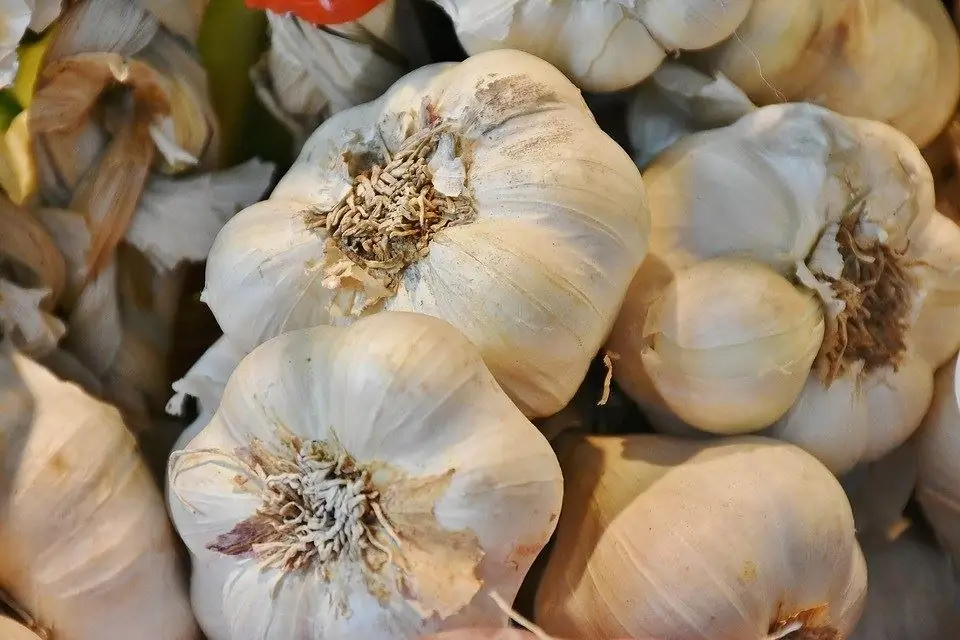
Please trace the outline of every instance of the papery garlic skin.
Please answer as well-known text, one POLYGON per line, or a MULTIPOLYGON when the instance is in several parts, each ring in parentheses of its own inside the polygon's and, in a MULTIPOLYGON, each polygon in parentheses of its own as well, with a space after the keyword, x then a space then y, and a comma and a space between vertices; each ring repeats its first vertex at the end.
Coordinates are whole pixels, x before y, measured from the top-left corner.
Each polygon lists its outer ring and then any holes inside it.
POLYGON ((863 556, 855 539, 852 513, 839 483, 814 458, 796 447, 765 438, 728 438, 707 444, 646 434, 622 437, 574 437, 558 448, 567 488, 556 540, 537 593, 535 622, 551 635, 570 638, 629 637, 680 638, 687 640, 727 640, 768 637, 777 623, 815 608, 822 614, 809 625, 830 628, 844 638, 855 626, 866 595, 866 573, 863 556))
POLYGON ((815 373, 811 373, 794 406, 764 434, 798 445, 814 455, 835 474, 844 474, 860 463, 876 461, 903 443, 920 425, 933 397, 933 370, 924 359, 914 352, 909 352, 897 372, 888 368, 862 379, 856 371, 833 381, 829 387, 824 386, 815 373))
POLYGON ((960 389, 957 384, 957 367, 960 360, 955 358, 937 372, 933 402, 917 436, 919 449, 919 474, 917 490, 917 497, 926 516, 942 545, 956 562, 960 561, 960 487, 960 398, 960 389))
POLYGON ((0 525, 0 545, 5 550, 0 562, 0 583, 41 625, 63 640, 125 640, 134 637, 150 640, 196 640, 197 630, 180 575, 177 553, 159 494, 140 457, 135 440, 124 425, 117 410, 85 394, 78 387, 58 379, 34 362, 15 352, 11 357, 0 353, 1 384, 0 399, 4 444, 0 490, 6 503, 0 525), (9 421, 9 371, 21 378, 33 408, 21 412, 20 420, 9 421))
POLYGON ((615 91, 632 86, 649 76, 669 54, 680 50, 701 49, 715 45, 731 35, 747 14, 752 0, 604 0, 594 1, 572 0, 435 0, 452 19, 462 44, 470 54, 496 49, 517 49, 529 52, 558 67, 582 88, 589 91, 615 91))
POLYGON ((548 443, 501 391, 473 346, 449 324, 421 314, 385 313, 365 318, 347 328, 321 327, 287 333, 255 349, 233 372, 215 417, 185 449, 172 454, 168 474, 173 520, 194 558, 192 603, 205 634, 213 640, 364 638, 400 639, 460 626, 505 626, 506 616, 485 592, 492 589, 511 602, 531 562, 552 534, 562 499, 560 468, 548 443), (259 443, 273 452, 297 442, 345 451, 360 468, 372 469, 382 515, 403 542, 396 548, 380 524, 371 531, 396 554, 377 573, 348 554, 324 562, 313 556, 298 572, 266 567, 261 552, 229 556, 224 545, 242 542, 243 528, 263 505, 264 478, 242 461, 259 443))
POLYGON ((249 349, 287 330, 326 324, 346 324, 378 310, 414 311, 448 320, 477 345, 500 384, 529 417, 553 415, 571 399, 613 321, 627 285, 645 255, 649 223, 640 173, 621 149, 597 127, 577 89, 549 64, 518 51, 495 51, 470 58, 459 65, 442 64, 421 68, 400 80, 378 101, 339 113, 322 124, 268 200, 239 213, 222 230, 210 252, 204 297, 228 337, 239 347, 249 349), (329 222, 352 189, 361 190, 362 179, 350 176, 371 163, 377 167, 433 131, 440 132, 426 170, 432 197, 454 203, 464 217, 426 238, 428 253, 401 269, 393 291, 367 267, 347 255, 326 228, 310 221, 321 215, 329 222))
MULTIPOLYGON (((708 402, 701 403, 692 383, 681 380, 687 401, 667 400, 643 358, 648 349, 644 327, 655 303, 680 275, 715 258, 739 256, 767 265, 801 289, 809 288, 820 297, 825 321, 824 341, 804 388, 790 410, 764 424, 745 420, 725 430, 749 431, 775 424, 772 434, 806 448, 838 474, 851 469, 857 462, 876 460, 906 440, 918 425, 929 401, 933 359, 954 350, 956 328, 940 321, 956 311, 950 303, 950 276, 960 263, 960 235, 943 228, 950 223, 935 211, 932 177, 918 150, 905 135, 881 123, 843 117, 811 104, 788 104, 760 108, 727 127, 687 136, 660 154, 644 173, 652 215, 651 251, 632 282, 607 347, 621 356, 613 373, 621 387, 635 400, 649 408, 654 425, 674 433, 689 426, 708 431, 715 430, 708 402), (852 244, 880 255, 891 270, 882 272, 881 286, 899 287, 896 300, 885 291, 879 299, 890 301, 884 326, 892 327, 889 351, 861 355, 842 346, 838 320, 848 303, 839 297, 837 279, 847 280, 852 244), (865 356, 874 364, 866 369, 865 356)), ((702 379, 712 378, 712 390, 721 396, 728 377, 719 369, 710 377, 706 368, 702 379)), ((716 313, 700 307, 687 312, 691 319, 716 313)), ((745 308, 756 302, 743 293, 740 304, 745 308)), ((860 282, 857 291, 870 291, 870 282, 860 282)), ((760 287, 753 287, 753 298, 763 295, 760 287)))
POLYGON ((4 87, 13 83, 18 67, 17 46, 30 25, 32 9, 28 0, 4 0, 0 6, 0 87, 4 87))
POLYGON ((739 26, 735 37, 703 55, 700 63, 711 70, 722 72, 759 104, 810 100, 843 114, 886 122, 907 134, 919 147, 928 144, 944 128, 954 113, 960 91, 960 42, 950 18, 940 0, 816 0, 800 3, 778 0, 754 0, 747 16, 739 26))
POLYGON ((735 258, 721 258, 702 262, 680 273, 649 310, 644 331, 651 344, 640 354, 647 372, 666 404, 682 419, 706 431, 723 434, 752 432, 779 418, 796 400, 820 346, 825 326, 819 302, 809 293, 800 291, 766 265, 735 258))
POLYGON ((668 60, 663 63, 651 77, 631 93, 627 114, 627 129, 634 160, 641 169, 645 168, 659 153, 684 136, 704 130, 728 125, 757 108, 736 85, 721 74, 707 75, 685 64, 668 60))

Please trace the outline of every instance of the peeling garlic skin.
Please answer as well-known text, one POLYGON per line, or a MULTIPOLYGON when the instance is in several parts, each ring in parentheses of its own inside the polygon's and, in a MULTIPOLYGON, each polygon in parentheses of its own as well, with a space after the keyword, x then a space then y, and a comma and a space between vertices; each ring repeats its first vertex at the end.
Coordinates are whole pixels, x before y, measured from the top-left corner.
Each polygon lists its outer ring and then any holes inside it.
POLYGON ((184 449, 173 454, 167 473, 172 519, 193 556, 192 603, 204 632, 212 640, 320 640, 351 637, 402 640, 451 628, 504 626, 507 618, 485 591, 494 590, 511 602, 535 557, 552 535, 562 500, 562 479, 556 457, 545 438, 519 413, 487 371, 475 347, 447 323, 421 314, 383 313, 365 318, 345 328, 325 327, 289 332, 256 348, 233 372, 216 415, 184 449), (362 519, 325 517, 342 512, 330 496, 347 490, 356 492, 357 506, 367 512, 362 519), (271 516, 280 513, 313 515, 308 524, 297 530, 271 516), (329 481, 337 477, 347 480, 342 486, 329 481))
POLYGON ((589 91, 616 91, 635 85, 653 73, 669 53, 710 47, 729 37, 747 14, 753 0, 436 0, 452 18, 462 44, 470 54, 497 49, 519 49, 535 55, 555 65, 582 88, 589 91))
POLYGON ((645 255, 649 223, 644 188, 636 167, 614 141, 600 131, 576 87, 547 63, 519 51, 493 51, 472 57, 459 65, 443 64, 420 68, 401 79, 380 100, 335 114, 312 135, 299 158, 268 199, 238 214, 221 231, 208 258, 205 298, 228 338, 247 350, 284 331, 320 325, 344 325, 379 311, 415 311, 450 321, 480 349, 489 368, 513 400, 530 417, 553 415, 571 399, 614 320, 628 283, 645 255))

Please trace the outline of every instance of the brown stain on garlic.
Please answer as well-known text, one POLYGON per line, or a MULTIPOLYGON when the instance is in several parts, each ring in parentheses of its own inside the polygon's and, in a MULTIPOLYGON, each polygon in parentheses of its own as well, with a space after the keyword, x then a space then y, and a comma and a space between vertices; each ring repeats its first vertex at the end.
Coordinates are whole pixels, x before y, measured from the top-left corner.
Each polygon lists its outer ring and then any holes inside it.
POLYGON ((67 477, 70 467, 67 461, 60 452, 55 452, 50 458, 47 464, 47 468, 59 479, 63 479, 67 477))
POLYGON ((758 577, 758 568, 755 562, 747 559, 743 564, 738 574, 738 578, 741 583, 747 585, 754 583, 758 577))

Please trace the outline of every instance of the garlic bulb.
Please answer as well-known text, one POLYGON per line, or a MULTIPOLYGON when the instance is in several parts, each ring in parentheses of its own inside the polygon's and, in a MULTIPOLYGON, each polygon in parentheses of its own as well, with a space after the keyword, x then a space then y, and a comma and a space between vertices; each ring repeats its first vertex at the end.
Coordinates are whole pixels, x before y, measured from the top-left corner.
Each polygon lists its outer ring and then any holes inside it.
POLYGON ((858 466, 840 479, 851 505, 859 540, 872 539, 887 539, 904 525, 904 511, 914 491, 918 475, 918 455, 916 439, 912 438, 880 460, 858 466))
POLYGON ((653 75, 630 95, 627 113, 627 129, 634 160, 641 169, 645 168, 659 153, 684 136, 700 131, 728 125, 757 108, 742 91, 720 73, 711 76, 678 62, 668 60, 663 63, 653 75))
POLYGON ((722 72, 759 104, 809 100, 846 115, 886 122, 907 134, 919 147, 933 140, 953 116, 960 90, 960 45, 954 26, 940 0, 813 0, 801 3, 782 0, 753 0, 749 13, 737 29, 736 36, 703 55, 699 62, 711 70, 722 72))
POLYGON ((640 174, 623 151, 599 130, 576 88, 546 63, 519 51, 497 51, 476 56, 458 65, 442 64, 421 68, 400 80, 378 101, 334 115, 314 133, 301 155, 268 200, 244 210, 224 227, 210 252, 204 297, 230 341, 246 350, 286 330, 326 324, 345 324, 380 310, 414 311, 448 320, 477 345, 500 384, 529 417, 554 414, 571 399, 610 327, 629 281, 645 255, 648 227, 646 200, 640 174))
POLYGON ((621 356, 614 374, 622 389, 651 411, 655 426, 670 421, 668 413, 697 429, 719 433, 740 433, 772 426, 768 434, 802 446, 840 475, 859 462, 874 461, 904 442, 919 425, 931 397, 933 366, 956 350, 957 329, 948 321, 956 311, 951 295, 951 275, 960 263, 960 236, 934 208, 932 177, 918 150, 904 135, 880 123, 847 118, 808 103, 761 107, 727 127, 690 135, 663 152, 644 172, 652 219, 650 255, 635 276, 607 346, 621 356), (663 322, 650 314, 691 282, 702 282, 703 293, 686 293, 689 304, 672 303, 670 323, 732 338, 703 344, 728 349, 693 353, 697 376, 673 376, 687 352, 663 351, 663 322), (748 282, 721 272, 731 256, 764 264, 783 278, 748 282), (785 300, 787 282, 797 297, 813 291, 822 305, 823 329, 797 306, 788 312, 767 299, 785 300), (798 394, 797 371, 784 365, 810 363, 794 356, 809 347, 819 351, 798 394), (786 319, 763 333, 752 329, 779 313, 786 319), (779 335, 749 344, 737 343, 736 335, 779 335), (748 366, 742 353, 756 347, 751 363, 763 359, 771 366, 748 366), (791 381, 767 390, 770 375, 791 381), (804 339, 785 331, 806 324, 804 339), (791 334, 798 341, 790 352, 783 345, 791 334))
POLYGON ((641 354, 643 364, 663 398, 679 417, 703 430, 718 433, 752 432, 773 422, 793 404, 799 394, 822 341, 824 323, 820 305, 812 294, 799 291, 773 269, 755 262, 734 258, 721 258, 704 261, 679 274, 650 308, 643 331, 651 343, 641 354), (697 397, 697 403, 688 403, 690 393, 697 397))
POLYGON ((635 85, 653 72, 669 53, 713 46, 730 36, 747 14, 752 0, 727 0, 723 2, 708 0, 603 0, 596 2, 584 2, 580 0, 435 0, 452 19, 463 47, 471 54, 494 49, 518 49, 534 54, 559 68, 586 91, 615 91, 635 85))
POLYGON ((919 450, 917 497, 928 520, 936 532, 941 543, 953 558, 955 562, 960 561, 960 453, 960 391, 957 384, 957 373, 958 359, 938 370, 933 401, 917 437, 919 450))
POLYGON ((691 640, 739 640, 745 638, 790 637, 847 637, 858 619, 866 592, 866 569, 856 538, 850 507, 837 480, 812 457, 794 446, 763 438, 728 438, 713 444, 648 435, 620 437, 578 437, 561 444, 558 449, 567 489, 556 540, 537 594, 535 622, 551 635, 574 638, 652 637, 691 640))
POLYGON ((0 435, 3 439, 0 485, 5 507, 0 526, 0 583, 33 617, 59 640, 125 640, 134 637, 150 640, 195 640, 197 631, 179 571, 177 554, 160 496, 139 455, 136 444, 115 409, 88 396, 77 387, 57 379, 40 366, 20 354, 0 354, 0 435))
POLYGON ((26 627, 7 617, 0 616, 0 636, 7 640, 41 640, 41 637, 26 627))
POLYGON ((849 640, 941 640, 952 636, 960 624, 960 589, 947 556, 923 537, 911 530, 894 540, 865 545, 864 550, 869 576, 869 590, 863 614, 849 640))
POLYGON ((312 639, 358 637, 391 640, 461 626, 504 626, 505 616, 484 591, 495 590, 511 602, 531 564, 553 532, 562 497, 561 471, 549 444, 505 396, 484 365, 476 348, 446 322, 420 314, 388 313, 367 317, 347 328, 321 327, 287 333, 255 349, 233 372, 215 417, 183 450, 172 453, 167 475, 174 523, 194 557, 192 601, 201 626, 210 640, 312 639), (346 512, 341 501, 349 499, 356 509, 346 512))

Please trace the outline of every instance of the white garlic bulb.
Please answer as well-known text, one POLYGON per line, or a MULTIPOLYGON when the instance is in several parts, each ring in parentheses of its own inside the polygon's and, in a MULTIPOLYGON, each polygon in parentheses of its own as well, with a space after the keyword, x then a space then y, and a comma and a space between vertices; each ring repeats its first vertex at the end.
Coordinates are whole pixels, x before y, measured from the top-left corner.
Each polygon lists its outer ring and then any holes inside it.
POLYGON ((649 221, 642 181, 630 158, 598 128, 577 89, 548 64, 520 51, 497 51, 475 56, 458 65, 442 64, 421 68, 400 80, 376 102, 338 113, 319 128, 269 199, 246 209, 225 225, 210 252, 204 296, 230 341, 247 350, 286 330, 329 324, 346 324, 381 310, 414 311, 448 320, 476 344, 497 380, 528 417, 547 416, 561 409, 572 397, 611 326, 627 286, 645 254, 649 221))
POLYGON ((927 518, 943 546, 956 562, 960 561, 960 452, 960 391, 957 384, 957 367, 960 362, 956 358, 937 372, 933 402, 917 437, 919 450, 917 497, 927 518))
POLYGON ((587 91, 615 91, 635 85, 654 72, 670 52, 708 48, 729 37, 748 13, 752 0, 604 0, 586 2, 582 0, 435 0, 452 19, 463 47, 471 54, 494 49, 517 49, 529 52, 555 65, 587 91))
POLYGON ((680 273, 651 306, 644 331, 650 343, 641 354, 644 367, 667 405, 682 419, 706 431, 721 433, 750 432, 768 425, 789 409, 800 393, 821 343, 825 326, 819 302, 811 292, 799 291, 773 269, 759 263, 735 258, 720 258, 702 262, 680 273), (688 401, 690 393, 697 397, 695 404, 688 401))
MULTIPOLYGON (((727 127, 688 136, 664 151, 644 172, 652 218, 650 254, 634 278, 607 347, 621 356, 614 376, 626 392, 648 408, 655 426, 677 432, 676 418, 699 430, 736 434, 772 426, 768 434, 803 446, 839 475, 861 462, 876 460, 903 443, 918 426, 930 402, 933 366, 955 350, 960 335, 949 320, 960 304, 951 297, 951 276, 960 264, 960 235, 934 208, 932 175, 915 146, 902 134, 884 124, 843 117, 809 103, 761 107, 727 127), (723 257, 744 258, 767 265, 799 290, 810 290, 820 298, 825 322, 822 341, 810 330, 819 352, 798 395, 792 368, 778 373, 791 379, 774 393, 764 390, 766 368, 755 367, 733 385, 731 371, 741 357, 719 357, 709 366, 700 352, 696 358, 704 364, 696 379, 663 378, 663 368, 649 358, 652 331, 647 317, 665 295, 693 276, 720 288, 708 299, 676 310, 673 322, 737 336, 777 309, 765 301, 775 289, 759 282, 735 292, 738 280, 703 272, 721 268, 723 257), (718 313, 736 326, 706 327, 718 313), (796 402, 779 402, 780 414, 773 411, 775 395, 794 396, 796 402), (725 412, 711 402, 722 396, 725 412)), ((754 357, 782 363, 781 342, 768 340, 754 357)))
POLYGON ((960 623, 960 588, 947 556, 918 533, 910 530, 892 541, 879 541, 863 546, 869 577, 869 589, 863 614, 854 632, 849 636, 850 640, 941 640, 953 636, 960 623))
POLYGON ((123 423, 117 410, 87 395, 77 387, 56 378, 39 365, 21 355, 0 353, 0 434, 3 440, 0 485, 5 507, 0 525, 0 582, 43 628, 49 629, 58 640, 127 640, 134 637, 150 640, 194 640, 198 633, 180 574, 176 549, 159 492, 141 459, 135 440, 123 423))
POLYGON ((851 509, 837 480, 816 459, 793 446, 765 438, 728 438, 711 444, 661 436, 638 435, 622 437, 573 437, 558 447, 567 485, 556 541, 536 596, 535 622, 552 636, 574 638, 648 637, 693 640, 725 640, 777 637, 845 637, 857 623, 866 593, 866 569, 855 535, 851 509))
POLYGON ((888 123, 907 134, 919 146, 924 146, 936 137, 953 115, 960 92, 960 42, 950 18, 940 0, 814 0, 798 3, 787 0, 753 0, 749 13, 737 29, 736 36, 701 56, 699 62, 712 71, 719 71, 744 90, 757 104, 772 104, 787 101, 811 101, 848 116, 861 117, 888 123))
POLYGON ((253 350, 234 371, 213 420, 181 451, 173 452, 167 473, 173 519, 193 557, 192 605, 210 640, 314 639, 357 637, 391 640, 462 626, 504 626, 507 618, 485 591, 494 590, 511 602, 532 562, 552 534, 562 501, 562 478, 557 460, 546 440, 504 395, 472 345, 448 323, 421 314, 385 313, 365 318, 347 328, 321 327, 287 333, 253 350))

